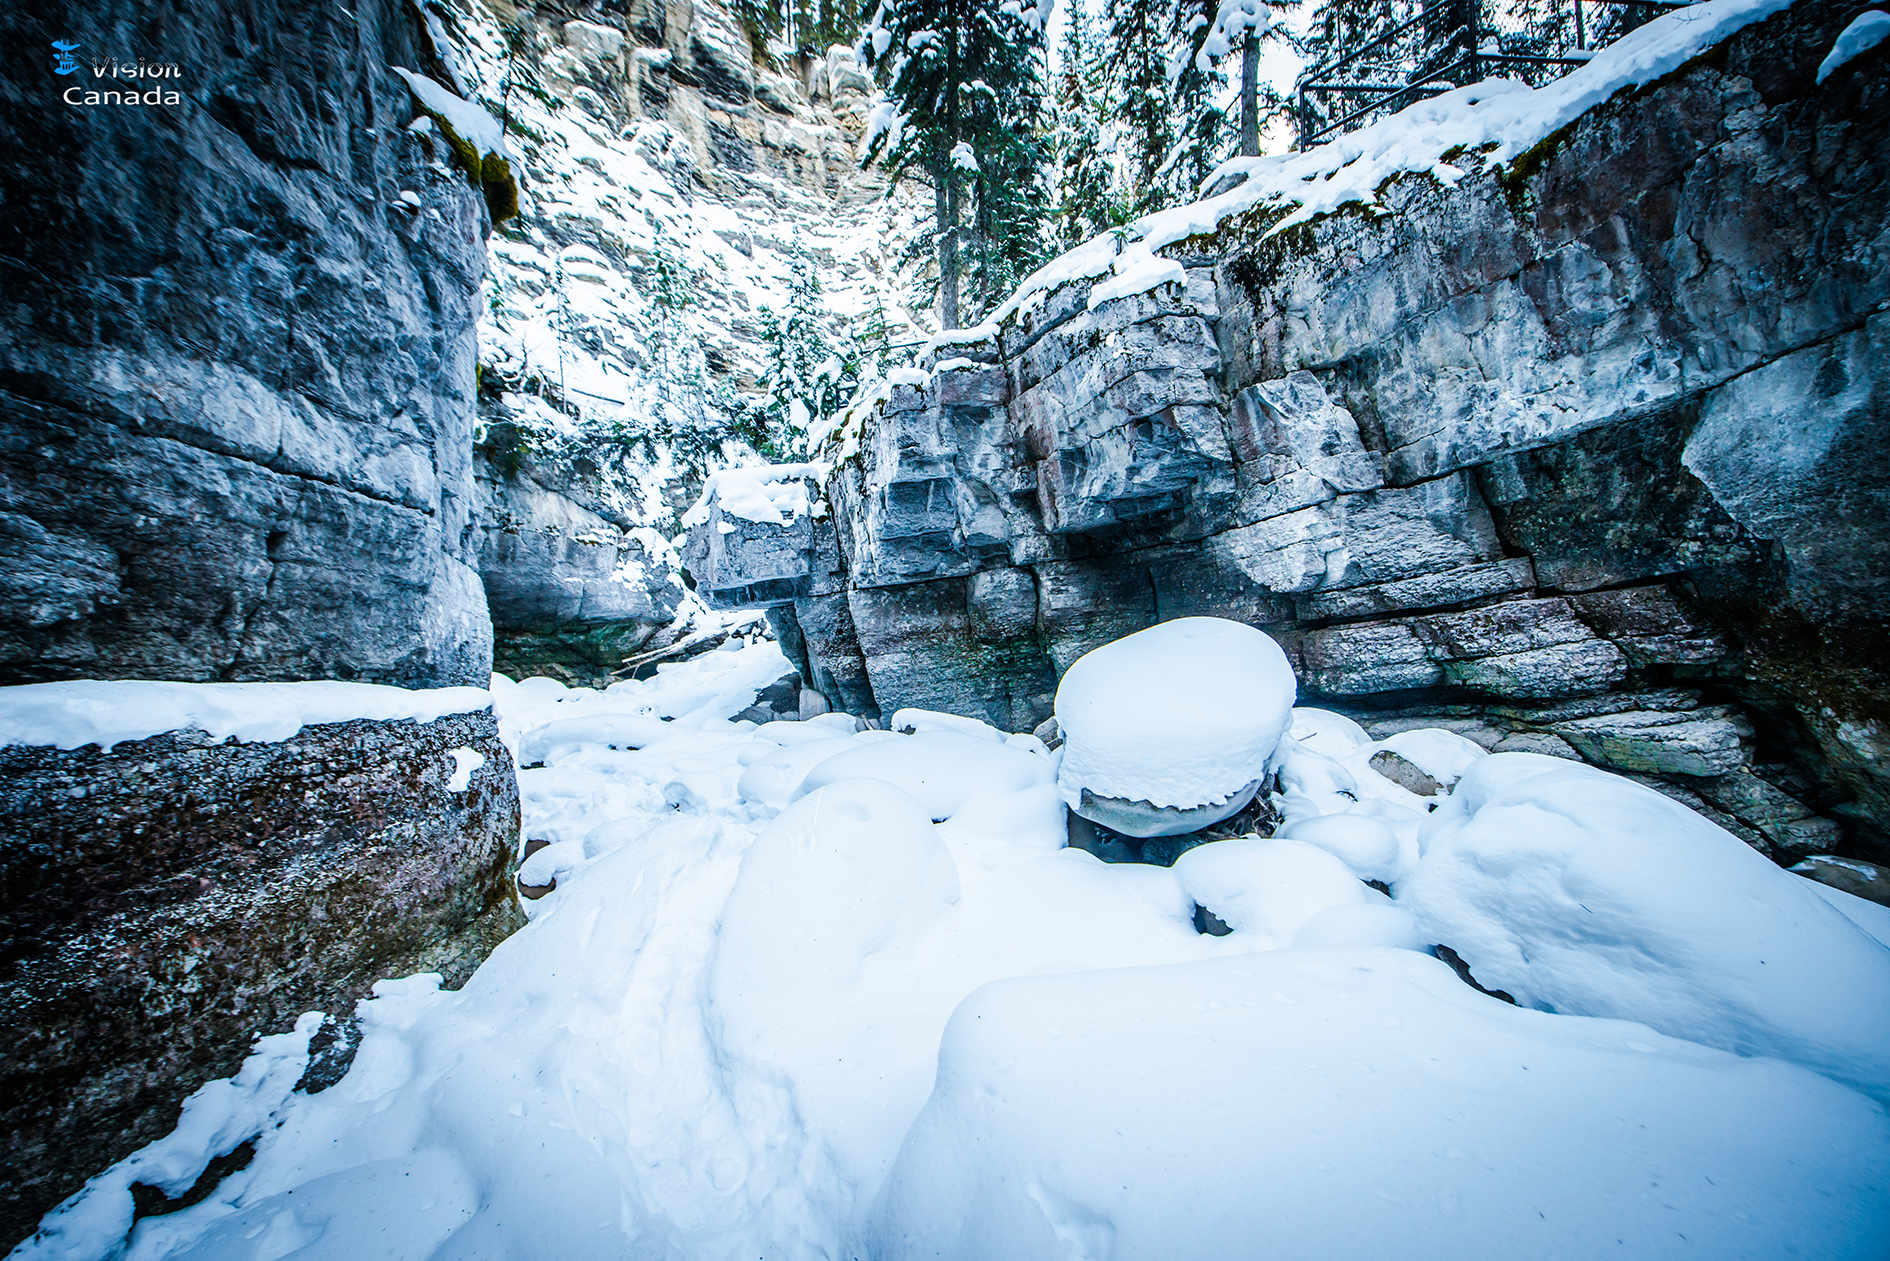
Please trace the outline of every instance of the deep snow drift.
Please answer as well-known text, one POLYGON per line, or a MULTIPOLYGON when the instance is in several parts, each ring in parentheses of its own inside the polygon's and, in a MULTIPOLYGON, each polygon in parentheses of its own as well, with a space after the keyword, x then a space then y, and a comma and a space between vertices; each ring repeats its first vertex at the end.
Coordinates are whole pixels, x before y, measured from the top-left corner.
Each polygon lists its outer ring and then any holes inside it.
POLYGON ((1880 910, 1766 864, 1735 839, 1615 776, 1482 751, 1440 731, 1376 742, 1342 716, 1299 708, 1275 750, 1288 838, 1223 841, 1188 851, 1174 868, 1106 863, 1068 847, 1056 753, 967 719, 903 710, 883 732, 834 714, 804 724, 727 722, 787 666, 772 643, 721 650, 603 693, 494 680, 502 731, 520 756, 526 836, 553 842, 525 864, 530 883, 557 885, 459 993, 421 977, 386 982, 360 1007, 361 1049, 345 1079, 315 1096, 293 1091, 315 1022, 262 1042, 243 1074, 193 1096, 178 1132, 94 1180, 15 1255, 39 1258, 963 1258, 1803 1256, 1877 1258, 1890 1247, 1890 1116, 1865 1092, 1883 1081, 1873 1045, 1890 951, 1849 924, 1880 910), (133 1180, 181 1193, 210 1157, 259 1132, 255 1160, 195 1207, 131 1224, 133 1180), (1370 770, 1369 756, 1391 746, 1457 791, 1437 809, 1370 770), (1522 1009, 1476 992, 1426 952, 1443 933, 1475 968, 1557 1012, 1522 1009), (1747 953, 1777 939, 1784 959, 1822 952, 1778 985, 1753 982, 1747 953), (1232 927, 1220 938, 1195 930, 1197 902, 1232 927), (1570 898, 1597 917, 1584 937, 1570 932, 1570 898), (1504 948, 1535 961, 1505 972, 1504 948))

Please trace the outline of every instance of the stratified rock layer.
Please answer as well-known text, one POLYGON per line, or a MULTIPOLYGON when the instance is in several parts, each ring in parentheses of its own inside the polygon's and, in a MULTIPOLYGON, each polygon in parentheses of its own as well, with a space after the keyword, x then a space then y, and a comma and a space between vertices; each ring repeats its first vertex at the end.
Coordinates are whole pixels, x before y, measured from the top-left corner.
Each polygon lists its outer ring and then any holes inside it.
POLYGON ((1169 247, 1186 280, 1090 306, 1088 280, 1040 294, 984 341, 954 345, 888 384, 829 481, 834 555, 819 525, 775 621, 828 629, 793 640, 805 676, 865 674, 878 707, 945 707, 1025 730, 1046 716, 1053 679, 1084 651, 1161 620, 1205 613, 1262 625, 1287 647, 1308 702, 1353 710, 1380 732, 1444 720, 1491 747, 1538 749, 1655 777, 1781 857, 1802 853, 1834 829, 1801 801, 1855 824, 1857 845, 1883 845, 1890 820, 1890 639, 1890 426, 1885 87, 1869 65, 1816 85, 1815 69, 1851 11, 1827 0, 1803 0, 1659 82, 1615 97, 1502 172, 1478 165, 1452 189, 1415 175, 1382 190, 1392 214, 1337 214, 1271 237, 1263 216, 1169 247))
POLYGON ((652 529, 628 533, 597 496, 585 496, 586 481, 566 465, 546 465, 521 451, 503 474, 488 458, 477 461, 482 502, 479 568, 493 622, 494 671, 516 678, 548 675, 573 686, 607 686, 623 673, 624 663, 672 620, 684 594, 667 556, 652 555, 652 544, 668 547, 652 529))
POLYGON ((390 65, 429 69, 418 17, 398 0, 339 7, 297 0, 178 5, 16 4, 0 14, 0 39, 19 52, 0 73, 1 286, 7 311, 0 340, 0 531, 10 542, 0 585, 0 683, 85 677, 263 680, 336 677, 418 686, 485 682, 491 640, 470 525, 476 298, 485 269, 486 203, 444 162, 440 138, 407 129, 417 110, 390 65), (62 92, 158 89, 176 94, 176 104, 66 104, 62 92), (93 65, 176 64, 175 79, 95 78, 93 65), (80 73, 52 75, 49 43, 79 43, 80 73))
POLYGON ((0 1200, 0 1242, 30 1234, 39 1216, 95 1173, 174 1126, 180 1101, 198 1085, 237 1070, 254 1035, 282 1027, 307 1009, 345 1016, 377 979, 435 970, 456 987, 522 918, 509 884, 518 831, 517 781, 489 711, 419 723, 363 721, 310 726, 283 743, 217 744, 201 731, 181 731, 101 749, 0 748, 0 1105, 8 1174, 0 1200), (463 792, 451 791, 456 747, 484 756, 463 792))

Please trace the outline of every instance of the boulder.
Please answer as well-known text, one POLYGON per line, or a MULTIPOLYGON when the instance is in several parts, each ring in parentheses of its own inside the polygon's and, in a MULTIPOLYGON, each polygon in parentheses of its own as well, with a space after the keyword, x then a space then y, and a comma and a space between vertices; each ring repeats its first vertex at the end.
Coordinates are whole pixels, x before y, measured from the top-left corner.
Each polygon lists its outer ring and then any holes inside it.
POLYGON ((1055 717, 1065 740, 1057 787, 1072 810, 1113 830, 1138 838, 1196 831, 1236 813, 1250 802, 1290 721, 1297 685, 1284 653, 1270 637, 1250 627, 1222 618, 1182 618, 1152 627, 1083 655, 1066 673, 1057 691, 1055 717))
POLYGON ((234 1073, 258 1033, 278 1031, 312 1008, 344 1016, 377 980, 431 970, 456 987, 522 919, 510 889, 519 818, 517 781, 490 711, 417 722, 359 721, 318 724, 276 743, 218 743, 199 729, 68 751, 23 745, 0 749, 0 1122, 8 1136, 0 1234, 14 1241, 90 1175, 172 1129, 182 1099, 202 1083, 234 1073))
POLYGON ((1828 854, 1814 854, 1794 865, 1791 870, 1828 886, 1881 905, 1890 906, 1890 868, 1859 860, 1842 858, 1828 854))

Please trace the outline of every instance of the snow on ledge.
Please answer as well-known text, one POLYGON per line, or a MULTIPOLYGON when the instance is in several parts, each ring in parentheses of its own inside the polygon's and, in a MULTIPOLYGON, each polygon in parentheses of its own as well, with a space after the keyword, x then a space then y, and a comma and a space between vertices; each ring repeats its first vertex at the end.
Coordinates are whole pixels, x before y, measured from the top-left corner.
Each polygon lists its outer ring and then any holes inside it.
POLYGON ((294 737, 304 726, 358 720, 429 722, 447 715, 489 709, 492 696, 484 689, 469 687, 412 690, 392 686, 338 681, 259 683, 196 683, 132 680, 80 680, 0 687, 0 745, 54 746, 67 751, 95 743, 108 750, 120 742, 140 740, 174 730, 201 729, 218 742, 232 736, 243 743, 272 743, 294 737))
POLYGON ((396 66, 390 68, 404 80, 415 97, 428 109, 444 118, 463 139, 477 148, 481 154, 495 154, 508 159, 511 155, 505 145, 503 125, 481 106, 464 99, 426 76, 396 66))
POLYGON ((717 508, 725 515, 763 524, 787 525, 811 509, 807 480, 823 483, 829 471, 829 464, 816 462, 734 467, 709 474, 698 500, 682 518, 684 526, 693 527, 706 523, 717 508))
POLYGON ((1890 13, 1874 9, 1861 15, 1848 25, 1835 42, 1817 71, 1816 82, 1821 85, 1836 71, 1852 60, 1873 49, 1890 35, 1890 13))
POLYGON ((1452 186, 1466 173, 1442 158, 1457 150, 1497 165, 1509 163, 1618 92, 1656 81, 1743 28, 1790 7, 1793 0, 1709 0, 1665 14, 1597 53, 1585 65, 1537 90, 1514 80, 1490 80, 1447 92, 1307 151, 1227 161, 1204 181, 1209 188, 1228 175, 1245 176, 1244 182, 1216 196, 1151 214, 1078 246, 1041 267, 980 325, 934 337, 925 349, 995 337, 1003 324, 1054 290, 1073 281, 1102 279, 1090 296, 1088 307, 1185 280, 1179 265, 1159 255, 1159 250, 1193 236, 1214 232, 1228 219, 1262 207, 1285 211, 1268 235, 1351 204, 1379 209, 1378 190, 1398 175, 1425 172, 1452 186))

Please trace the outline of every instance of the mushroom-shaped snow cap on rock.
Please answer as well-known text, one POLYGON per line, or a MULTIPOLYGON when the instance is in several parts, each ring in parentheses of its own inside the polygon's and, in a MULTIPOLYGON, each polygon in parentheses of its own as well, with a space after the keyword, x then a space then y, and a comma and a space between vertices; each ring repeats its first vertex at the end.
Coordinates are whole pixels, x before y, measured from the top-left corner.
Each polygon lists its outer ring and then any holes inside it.
POLYGON ((1250 801, 1290 720, 1296 693, 1296 678, 1282 650, 1268 635, 1244 624, 1220 618, 1185 618, 1159 624, 1089 652, 1072 664, 1058 688, 1054 710, 1065 741, 1057 787, 1078 814, 1125 834, 1144 837, 1191 832, 1232 815, 1250 801))

